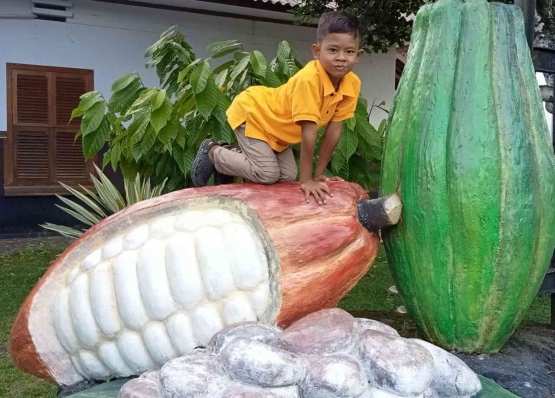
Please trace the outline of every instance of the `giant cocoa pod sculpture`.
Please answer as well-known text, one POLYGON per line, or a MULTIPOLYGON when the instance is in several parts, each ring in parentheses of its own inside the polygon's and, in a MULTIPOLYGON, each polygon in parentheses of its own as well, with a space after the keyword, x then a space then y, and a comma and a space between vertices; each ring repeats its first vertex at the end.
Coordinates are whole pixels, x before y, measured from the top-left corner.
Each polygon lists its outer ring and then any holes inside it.
POLYGON ((385 232, 384 240, 389 261, 396 283, 409 311, 426 337, 444 348, 470 352, 494 352, 499 350, 517 327, 538 291, 555 246, 555 208, 552 203, 555 190, 555 161, 532 63, 525 36, 521 11, 515 6, 478 0, 441 0, 424 6, 417 14, 407 63, 391 115, 385 149, 381 185, 382 194, 398 193, 403 204, 403 214, 399 225, 385 232))
POLYGON ((278 184, 270 187, 246 184, 183 190, 142 202, 104 220, 86 233, 55 260, 23 304, 12 330, 10 354, 15 364, 24 371, 62 385, 72 385, 84 379, 104 379, 138 374, 159 367, 169 360, 186 353, 197 346, 204 346, 216 332, 233 323, 249 320, 284 326, 318 309, 335 306, 369 269, 376 255, 379 243, 377 235, 365 229, 390 224, 400 215, 399 200, 395 197, 371 201, 358 185, 346 183, 331 183, 334 195, 326 205, 306 204, 297 184, 278 184))

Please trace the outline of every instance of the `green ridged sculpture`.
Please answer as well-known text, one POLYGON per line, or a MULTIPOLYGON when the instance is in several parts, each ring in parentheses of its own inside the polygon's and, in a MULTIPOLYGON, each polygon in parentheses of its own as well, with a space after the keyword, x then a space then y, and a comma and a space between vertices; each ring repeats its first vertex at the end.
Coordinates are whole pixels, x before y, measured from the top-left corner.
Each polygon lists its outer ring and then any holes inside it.
POLYGON ((396 193, 402 199, 403 213, 399 224, 383 233, 391 270, 407 309, 424 335, 436 345, 465 352, 497 352, 517 327, 539 290, 555 246, 555 160, 529 50, 525 37, 522 13, 518 7, 481 0, 441 0, 421 7, 415 22, 407 63, 390 117, 386 139, 381 184, 381 196, 396 193))

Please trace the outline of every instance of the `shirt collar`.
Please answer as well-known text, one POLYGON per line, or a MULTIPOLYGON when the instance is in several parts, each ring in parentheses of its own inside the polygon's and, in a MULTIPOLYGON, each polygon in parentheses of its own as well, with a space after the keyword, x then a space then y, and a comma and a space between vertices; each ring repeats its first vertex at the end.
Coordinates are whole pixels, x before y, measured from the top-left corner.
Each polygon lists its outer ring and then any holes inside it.
MULTIPOLYGON (((343 77, 340 83, 337 93, 343 96, 355 97, 356 95, 354 88, 353 81, 353 73, 349 72, 346 76, 343 77)), ((314 61, 319 74, 323 83, 324 89, 324 95, 327 96, 335 93, 335 89, 333 84, 328 74, 325 70, 321 64, 321 63, 318 59, 314 61)))

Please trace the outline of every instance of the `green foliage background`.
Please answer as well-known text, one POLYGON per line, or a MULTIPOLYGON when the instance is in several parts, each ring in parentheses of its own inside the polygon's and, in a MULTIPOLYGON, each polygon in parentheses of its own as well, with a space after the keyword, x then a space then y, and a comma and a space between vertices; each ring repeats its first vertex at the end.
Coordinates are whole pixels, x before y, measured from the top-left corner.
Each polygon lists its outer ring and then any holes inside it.
MULTIPOLYGON (((147 88, 136 71, 119 78, 112 85, 111 96, 107 101, 98 90, 84 94, 72 117, 82 117, 81 127, 77 135, 83 137, 83 150, 86 158, 90 159, 108 143, 108 149, 103 158, 103 168, 110 164, 115 171, 119 166, 126 180, 133 180, 137 174, 152 181, 154 186, 166 181, 165 192, 191 187, 190 172, 196 151, 202 140, 209 136, 219 141, 235 143, 235 135, 227 122, 225 113, 235 96, 253 84, 278 88, 304 66, 300 58, 286 41, 279 43, 276 56, 270 63, 260 51, 246 51, 237 39, 210 44, 206 51, 210 55, 207 59, 199 58, 176 27, 172 27, 161 35, 160 39, 146 50, 147 68, 155 68, 161 87, 147 88), (216 62, 220 63, 216 68, 211 65, 216 62)), ((369 122, 367 101, 360 97, 355 116, 345 123, 344 130, 327 172, 360 184, 368 189, 377 186, 385 120, 377 130, 369 122)))

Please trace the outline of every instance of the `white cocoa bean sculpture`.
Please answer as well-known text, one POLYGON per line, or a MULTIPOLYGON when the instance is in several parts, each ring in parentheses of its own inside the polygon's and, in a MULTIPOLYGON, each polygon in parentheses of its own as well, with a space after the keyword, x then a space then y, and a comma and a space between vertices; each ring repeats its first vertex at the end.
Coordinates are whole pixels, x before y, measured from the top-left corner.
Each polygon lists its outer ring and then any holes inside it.
POLYGON ((120 391, 118 398, 225 398, 229 397, 264 398, 469 398, 478 395, 482 388, 479 378, 466 364, 452 354, 421 340, 401 338, 391 327, 372 320, 356 319, 342 310, 335 308, 312 313, 283 331, 253 322, 242 323, 227 327, 215 335, 206 349, 199 349, 166 363, 159 372, 149 372, 125 384, 120 391))

